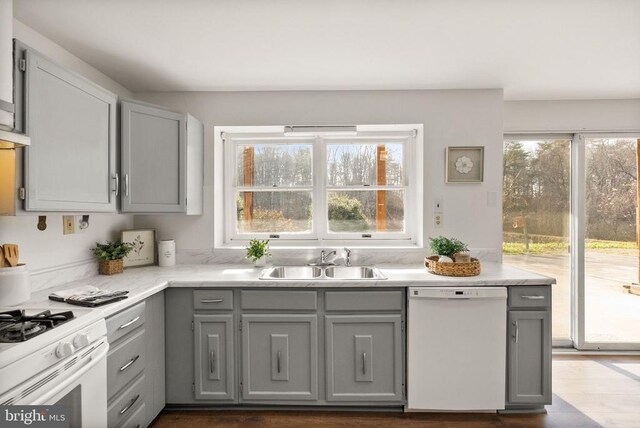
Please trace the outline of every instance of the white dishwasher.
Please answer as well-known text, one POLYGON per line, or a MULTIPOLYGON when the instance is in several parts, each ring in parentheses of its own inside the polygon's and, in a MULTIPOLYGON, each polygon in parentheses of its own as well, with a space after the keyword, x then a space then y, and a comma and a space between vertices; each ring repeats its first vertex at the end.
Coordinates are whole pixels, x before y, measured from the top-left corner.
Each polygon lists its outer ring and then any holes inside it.
POLYGON ((507 289, 503 287, 445 287, 439 288, 418 287, 409 289, 408 320, 408 399, 407 410, 458 411, 486 411, 504 409, 505 402, 506 352, 506 311, 507 289))

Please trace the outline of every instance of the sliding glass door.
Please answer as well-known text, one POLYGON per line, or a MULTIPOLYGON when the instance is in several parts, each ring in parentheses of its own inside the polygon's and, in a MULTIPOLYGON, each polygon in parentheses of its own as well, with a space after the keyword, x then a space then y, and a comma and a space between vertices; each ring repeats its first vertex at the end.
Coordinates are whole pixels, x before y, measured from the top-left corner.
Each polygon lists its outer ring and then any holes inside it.
POLYGON ((580 349, 640 349, 640 294, 640 288, 633 285, 639 282, 638 259, 638 166, 640 162, 639 135, 590 135, 506 136, 504 144, 503 216, 503 263, 557 278, 557 284, 553 286, 552 330, 554 346, 574 346, 580 349))
POLYGON ((577 266, 583 275, 576 275, 577 281, 579 328, 577 332, 577 345, 583 349, 640 349, 640 295, 631 293, 631 285, 638 282, 637 210, 638 206, 637 180, 638 174, 638 139, 629 137, 593 136, 585 135, 575 139, 575 144, 581 145, 576 162, 585 166, 579 169, 584 178, 580 191, 580 200, 576 200, 576 210, 581 211, 577 217, 578 221, 582 221, 584 238, 575 243, 581 246, 582 260, 577 266))
POLYGON ((552 289, 552 335, 555 345, 571 346, 571 298, 570 265, 570 190, 571 136, 563 136, 537 137, 527 136, 509 138, 504 141, 503 176, 503 262, 510 265, 556 278, 557 282, 552 289))

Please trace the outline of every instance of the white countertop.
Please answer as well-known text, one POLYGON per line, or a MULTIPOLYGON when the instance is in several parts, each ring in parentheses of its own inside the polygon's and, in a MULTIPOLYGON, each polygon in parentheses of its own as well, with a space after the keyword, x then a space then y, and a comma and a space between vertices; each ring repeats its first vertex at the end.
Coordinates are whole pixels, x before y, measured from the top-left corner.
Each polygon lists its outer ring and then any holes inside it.
POLYGON ((244 265, 178 265, 171 267, 147 267, 126 269, 123 273, 110 276, 100 275, 71 282, 61 286, 40 291, 33 294, 31 300, 19 307, 40 308, 66 308, 73 310, 76 306, 49 300, 47 295, 56 290, 91 285, 106 290, 129 290, 129 297, 124 300, 93 309, 91 318, 107 317, 168 287, 258 287, 262 288, 275 287, 301 288, 306 287, 320 288, 399 287, 418 286, 431 287, 454 286, 501 286, 550 285, 556 283, 555 279, 502 264, 485 262, 480 275, 473 277, 448 277, 431 274, 423 266, 377 265, 383 274, 387 276, 387 280, 308 280, 304 281, 282 280, 258 280, 262 269, 244 265))

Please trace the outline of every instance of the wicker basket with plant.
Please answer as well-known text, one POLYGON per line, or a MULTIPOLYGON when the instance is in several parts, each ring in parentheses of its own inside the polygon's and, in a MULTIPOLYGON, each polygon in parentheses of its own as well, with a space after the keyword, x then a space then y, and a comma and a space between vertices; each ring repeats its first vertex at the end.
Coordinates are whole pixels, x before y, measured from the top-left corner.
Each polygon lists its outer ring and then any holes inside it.
POLYGON ((92 248, 93 255, 96 255, 99 261, 99 274, 110 275, 123 272, 123 258, 126 257, 133 248, 131 244, 118 241, 114 241, 104 244, 96 243, 96 247, 92 248))
POLYGON ((440 275, 460 277, 471 276, 475 276, 480 274, 480 263, 477 259, 469 257, 467 245, 458 239, 440 236, 436 238, 430 238, 430 245, 432 252, 436 255, 425 258, 425 267, 432 273, 440 275))

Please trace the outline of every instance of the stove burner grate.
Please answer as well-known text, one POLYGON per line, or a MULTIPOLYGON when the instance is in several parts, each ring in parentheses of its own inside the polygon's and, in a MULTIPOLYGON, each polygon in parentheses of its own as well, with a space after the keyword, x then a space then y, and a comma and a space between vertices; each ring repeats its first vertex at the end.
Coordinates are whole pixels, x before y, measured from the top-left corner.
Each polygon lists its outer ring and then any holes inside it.
POLYGON ((0 343, 12 343, 25 341, 74 318, 73 312, 69 311, 53 314, 49 310, 38 313, 34 315, 26 315, 24 310, 12 310, 14 311, 0 312, 0 343))

